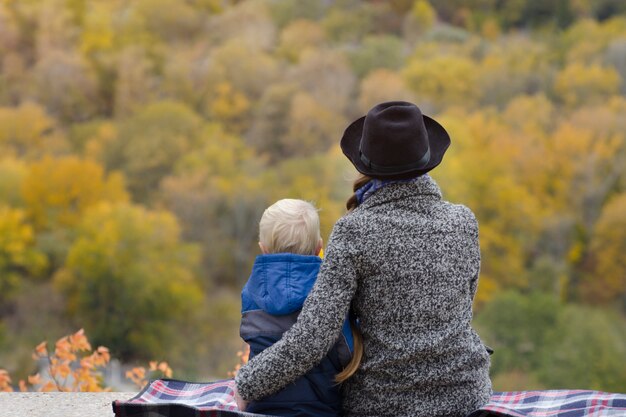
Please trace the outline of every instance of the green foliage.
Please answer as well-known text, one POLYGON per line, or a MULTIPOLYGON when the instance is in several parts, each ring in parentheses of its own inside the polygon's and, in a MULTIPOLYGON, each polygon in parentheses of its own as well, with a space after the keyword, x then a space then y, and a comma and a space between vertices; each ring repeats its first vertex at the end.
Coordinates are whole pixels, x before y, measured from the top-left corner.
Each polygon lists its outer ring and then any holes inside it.
POLYGON ((487 303, 476 318, 476 324, 480 331, 481 337, 495 352, 492 358, 492 372, 496 374, 513 369, 525 371, 536 369, 541 360, 541 356, 559 318, 561 308, 556 298, 540 293, 523 294, 518 292, 505 292, 487 303))
POLYGON ((358 77, 363 77, 371 71, 378 68, 386 68, 396 70, 403 64, 403 47, 402 42, 399 38, 392 36, 386 35, 384 36, 372 36, 364 38, 362 46, 351 54, 350 59, 353 69, 358 77))
POLYGON ((34 232, 32 227, 27 223, 25 214, 22 210, 9 208, 0 204, 0 318, 6 313, 5 309, 9 307, 8 303, 12 301, 24 278, 38 276, 46 269, 46 258, 34 246, 34 232))
POLYGON ((202 298, 195 276, 198 264, 197 251, 195 247, 180 242, 180 231, 176 219, 167 212, 149 211, 141 207, 125 204, 102 204, 87 212, 79 226, 80 235, 70 248, 65 266, 56 276, 55 281, 58 287, 67 298, 69 314, 76 320, 82 322, 92 335, 96 344, 107 342, 112 352, 122 358, 137 357, 147 358, 165 355, 168 344, 174 340, 173 329, 163 325, 169 322, 180 323, 192 312, 200 307, 202 298))
POLYGON ((239 137, 225 133, 219 125, 208 125, 203 131, 202 136, 205 142, 203 147, 188 154, 180 160, 174 175, 167 178, 162 185, 162 192, 165 205, 181 219, 184 237, 188 240, 202 244, 202 263, 208 273, 203 278, 205 289, 211 289, 214 283, 229 286, 242 284, 249 274, 249 267, 257 250, 258 222, 263 211, 268 205, 267 185, 264 181, 263 174, 264 165, 239 137))
POLYGON ((0 204, 5 204, 12 207, 23 207, 23 202, 21 192, 22 182, 26 176, 28 170, 26 164, 21 160, 10 158, 5 158, 0 160, 0 204))
MULTIPOLYGON (((562 306, 552 297, 538 293, 523 295, 519 293, 510 292, 502 294, 487 304, 476 319, 482 338, 496 351, 492 357, 492 373, 496 375, 513 370, 529 373, 541 387, 555 389, 565 387, 584 389, 602 389, 619 393, 626 382, 626 370, 620 365, 626 352, 626 323, 624 318, 613 312, 593 309, 572 305, 562 306)), ((508 385, 506 389, 511 390, 530 389, 525 385, 515 386, 508 385)), ((496 385, 494 389, 504 389, 496 385)))
POLYGON ((561 388, 567 383, 570 388, 605 390, 612 392, 622 392, 626 382, 626 368, 621 365, 626 354, 626 322, 624 318, 610 311, 605 311, 570 305, 561 312, 558 323, 550 332, 541 356, 541 363, 536 367, 538 376, 546 387, 554 389, 561 388))
POLYGON ((121 170, 126 176, 129 189, 138 201, 147 201, 158 186, 160 180, 171 172, 177 160, 197 143, 201 124, 200 118, 184 104, 175 102, 164 101, 150 104, 134 115, 121 123, 118 136, 115 141, 107 150, 105 156, 106 166, 110 169, 121 170))
POLYGON ((592 273, 586 276, 586 280, 583 284, 585 298, 601 303, 609 301, 620 300, 626 303, 626 260, 623 255, 626 251, 626 217, 624 213, 626 209, 626 193, 616 196, 604 207, 595 227, 594 234, 591 239, 590 249, 594 260, 593 264, 592 273))

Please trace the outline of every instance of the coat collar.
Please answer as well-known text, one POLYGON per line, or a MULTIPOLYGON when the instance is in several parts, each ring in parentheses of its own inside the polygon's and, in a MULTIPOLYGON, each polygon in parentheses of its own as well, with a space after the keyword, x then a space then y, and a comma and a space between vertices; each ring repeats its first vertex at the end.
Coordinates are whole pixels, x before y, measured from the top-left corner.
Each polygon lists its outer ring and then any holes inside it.
POLYGON ((389 184, 377 190, 366 200, 358 207, 366 208, 375 206, 397 200, 401 200, 411 198, 428 199, 441 200, 442 196, 440 188, 432 178, 427 173, 412 181, 404 183, 395 183, 389 184))

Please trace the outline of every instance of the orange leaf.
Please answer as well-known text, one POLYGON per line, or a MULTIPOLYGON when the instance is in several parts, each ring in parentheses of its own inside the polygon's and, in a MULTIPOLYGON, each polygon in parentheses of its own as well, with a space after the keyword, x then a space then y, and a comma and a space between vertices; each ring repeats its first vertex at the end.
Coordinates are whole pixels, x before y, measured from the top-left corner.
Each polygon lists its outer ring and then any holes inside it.
POLYGON ((13 390, 10 384, 11 383, 11 379, 7 371, 3 369, 0 369, 0 392, 12 392, 13 390))
POLYGON ((35 354, 39 357, 43 357, 48 356, 47 347, 47 342, 45 341, 43 341, 35 347, 35 354))
POLYGON ((37 373, 37 374, 29 376, 28 377, 28 383, 32 385, 37 385, 41 383, 41 377, 39 373, 37 373))
POLYGON ((43 392, 48 392, 57 391, 57 387, 56 386, 53 382, 49 381, 41 387, 40 391, 43 392))
POLYGON ((84 333, 84 329, 81 329, 74 334, 69 336, 69 341, 72 351, 86 351, 91 350, 91 346, 89 343, 87 338, 84 333))
POLYGON ((66 378, 68 377, 71 372, 71 367, 70 369, 69 365, 64 363, 58 366, 57 371, 61 377, 66 378))

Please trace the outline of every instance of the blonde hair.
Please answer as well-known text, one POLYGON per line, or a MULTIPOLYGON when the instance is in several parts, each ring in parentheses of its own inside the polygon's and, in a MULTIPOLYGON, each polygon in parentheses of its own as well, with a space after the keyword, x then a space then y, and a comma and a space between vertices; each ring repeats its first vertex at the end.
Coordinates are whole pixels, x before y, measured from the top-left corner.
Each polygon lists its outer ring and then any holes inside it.
POLYGON ((305 255, 318 255, 315 252, 318 247, 321 238, 320 233, 320 223, 317 209, 310 203, 302 200, 292 199, 281 199, 265 210, 259 224, 259 241, 268 253, 291 253, 305 255))

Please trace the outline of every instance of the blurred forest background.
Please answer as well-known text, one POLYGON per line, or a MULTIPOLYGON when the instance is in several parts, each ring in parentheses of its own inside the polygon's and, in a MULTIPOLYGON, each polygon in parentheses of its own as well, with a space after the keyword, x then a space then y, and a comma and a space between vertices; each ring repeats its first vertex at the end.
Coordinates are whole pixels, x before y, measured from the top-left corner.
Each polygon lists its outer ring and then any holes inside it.
POLYGON ((395 99, 411 100, 449 129, 453 143, 442 165, 432 173, 449 201, 467 204, 479 218, 483 264, 474 320, 484 341, 495 349, 492 371, 495 389, 578 388, 624 391, 626 379, 626 2, 619 0, 451 0, 447 1, 267 0, 0 0, 0 366, 19 379, 34 371, 30 352, 41 339, 54 340, 83 326, 94 344, 109 346, 112 355, 128 363, 157 358, 168 361, 179 378, 200 379, 223 377, 238 361, 239 292, 257 252, 257 223, 264 208, 281 197, 304 198, 320 206, 324 239, 343 212, 356 173, 337 147, 344 128, 378 102, 395 99))

